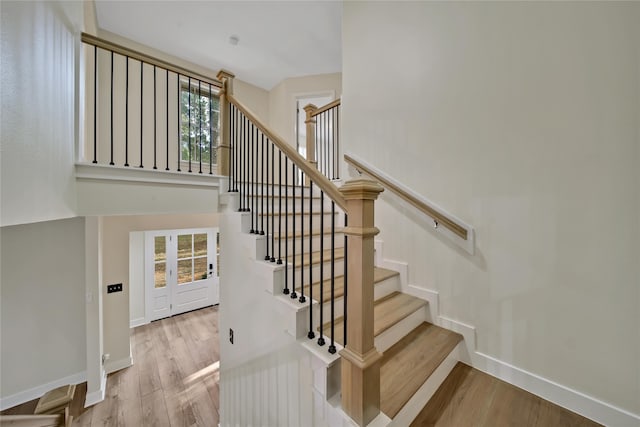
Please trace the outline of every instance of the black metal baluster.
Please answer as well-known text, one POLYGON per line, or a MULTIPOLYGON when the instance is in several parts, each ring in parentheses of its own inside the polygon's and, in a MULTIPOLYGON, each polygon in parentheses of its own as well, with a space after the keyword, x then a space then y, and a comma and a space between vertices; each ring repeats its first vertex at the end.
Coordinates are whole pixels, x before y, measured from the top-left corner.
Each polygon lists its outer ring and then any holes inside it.
MULTIPOLYGON (((165 170, 167 171, 171 170, 169 168, 169 71, 170 70, 166 69, 166 110, 165 108, 166 114, 166 166, 165 170)), ((179 102, 179 96, 178 98, 178 104, 179 102)))
POLYGON ((154 75, 153 73, 154 81, 153 79, 154 89, 154 98, 153 96, 154 102, 154 164, 153 169, 157 169, 157 158, 156 160, 157 154, 157 102, 156 104, 157 96, 156 73, 156 66, 154 65, 153 69, 154 75))
POLYGON ((127 55, 126 60, 126 66, 125 89, 125 161, 124 166, 129 168, 128 157, 128 109, 129 87, 129 58, 127 55))
POLYGON ((312 271, 313 237, 313 221, 312 223, 313 214, 312 210, 313 210, 312 204, 313 200, 312 193, 313 195, 313 183, 310 179, 309 192, 309 327, 308 338, 311 339, 315 338, 315 334, 313 330, 313 281, 312 271))
POLYGON ((250 122, 248 118, 244 115, 244 130, 243 134, 244 148, 244 177, 243 181, 244 189, 244 211, 249 213, 248 195, 249 187, 248 183, 249 179, 249 146, 248 142, 249 138, 249 128, 250 122))
MULTIPOLYGON (((212 170, 213 148, 213 127, 212 104, 212 86, 213 85, 209 84, 209 123, 210 127, 209 132, 209 165, 210 169, 209 174, 212 175, 212 170)), ((216 173, 219 175, 219 172, 216 173)))
MULTIPOLYGON (((292 217, 292 276, 292 288, 291 299, 297 299, 296 288, 296 274, 295 270, 296 260, 296 227, 295 220, 296 208, 295 202, 296 196, 295 192, 296 186, 297 172, 295 162, 294 164, 292 160, 292 189, 293 205, 291 219, 292 217)), ((287 215, 287 222, 289 221, 289 217, 287 215)))
MULTIPOLYGON (((300 188, 301 194, 300 217, 300 280, 300 295, 299 302, 303 304, 306 300, 304 293, 304 227, 304 178, 305 176, 303 171, 301 174, 301 184, 300 188)), ((293 219, 294 223, 296 219, 295 214, 293 219)), ((308 266, 311 268, 311 265, 308 266)))
POLYGON ((325 342, 323 334, 323 318, 324 296, 323 292, 324 288, 323 278, 324 258, 324 195, 323 191, 320 191, 320 268, 319 277, 320 281, 319 304, 320 309, 319 316, 319 322, 320 328, 319 337, 317 342, 319 346, 323 346, 325 342))
POLYGON ((97 129, 98 125, 97 110, 97 103, 98 105, 97 95, 97 46, 94 46, 94 107, 93 111, 94 117, 94 127, 93 132, 94 130, 94 154, 92 163, 97 164, 97 129))
POLYGON ((330 148, 331 141, 330 143, 329 128, 329 113, 327 110, 324 114, 325 118, 325 132, 326 136, 325 140, 326 148, 325 163, 326 161, 325 175, 328 179, 330 175, 330 152, 331 146, 330 148))
MULTIPOLYGON (((269 248, 269 203, 268 199, 269 195, 269 152, 268 148, 270 143, 268 137, 266 141, 267 146, 266 159, 266 182, 263 184, 265 188, 266 192, 267 199, 265 217, 266 215, 266 248, 265 261, 270 261, 269 248)), ((273 211, 271 211, 271 215, 274 215, 273 211)), ((270 196, 273 197, 273 194, 270 196)))
POLYGON ((289 238, 288 235, 288 180, 288 159, 285 154, 285 168, 284 170, 285 182, 285 240, 285 286, 282 292, 286 295, 289 294, 288 277, 289 264, 288 257, 289 238))
POLYGON ((113 128, 113 92, 114 70, 114 53, 115 52, 111 51, 111 73, 110 80, 111 78, 110 89, 111 92, 110 97, 110 161, 109 165, 114 165, 114 151, 113 128))
POLYGON ((334 175, 334 179, 339 179, 339 142, 340 138, 339 131, 339 116, 340 112, 339 110, 340 106, 338 105, 335 109, 335 118, 334 125, 335 133, 334 148, 335 152, 334 175))
POLYGON ((234 138, 234 113, 235 115, 234 106, 229 102, 229 132, 229 173, 228 192, 232 192, 234 188, 233 182, 234 182, 235 141, 234 138))
POLYGON ((197 96, 198 104, 197 102, 198 107, 199 129, 198 147, 199 163, 199 174, 202 174, 202 103, 201 86, 201 82, 202 81, 198 80, 198 92, 197 96))
POLYGON ((255 209, 253 203, 255 196, 254 171, 253 147, 254 139, 254 124, 250 122, 250 149, 249 153, 250 161, 249 160, 250 168, 250 189, 252 194, 250 196, 249 202, 252 209, 251 216, 251 225, 250 234, 257 233, 257 224, 254 230, 254 217, 256 214, 255 209))
MULTIPOLYGON (((347 273, 348 259, 348 250, 347 235, 348 234, 344 233, 344 256, 343 260, 344 266, 344 277, 343 281, 344 285, 343 308, 343 317, 344 321, 343 326, 344 326, 343 333, 343 346, 346 347, 347 343, 347 303, 348 283, 347 279, 348 277, 347 273)), ((346 228, 348 224, 347 214, 345 212, 344 217, 344 227, 346 228)))
POLYGON ((180 86, 180 74, 177 74, 177 95, 178 99, 177 106, 177 149, 177 171, 181 173, 181 148, 182 144, 181 131, 181 108, 182 100, 180 86))
POLYGON ((261 155, 261 186, 260 184, 261 192, 260 190, 261 196, 261 213, 260 220, 261 224, 260 229, 260 235, 265 235, 264 229, 265 213, 265 171, 266 167, 265 160, 265 138, 264 133, 261 133, 261 143, 262 141, 261 148, 262 148, 261 155))
POLYGON ((188 82, 188 158, 188 172, 191 173, 192 171, 191 163, 192 155, 192 151, 191 128, 192 123, 191 114, 191 77, 189 77, 188 82))
POLYGON ((140 163, 139 168, 143 168, 143 123, 144 125, 143 116, 143 74, 144 64, 141 60, 140 65, 140 163))
POLYGON ((330 311, 331 315, 330 335, 331 343, 328 349, 329 353, 334 354, 336 353, 336 349, 334 339, 335 317, 335 244, 335 203, 332 199, 331 204, 331 265, 330 269, 331 291, 330 311))
POLYGON ((244 153, 244 116, 240 112, 238 113, 239 123, 238 146, 238 153, 239 181, 238 185, 239 207, 239 212, 244 212, 243 192, 244 190, 243 184, 244 176, 244 161, 243 157, 244 153))
MULTIPOLYGON (((278 257, 277 264, 282 264, 281 250, 282 236, 282 152, 283 151, 279 150, 279 159, 278 163, 279 167, 278 197, 279 201, 278 204, 279 208, 278 231, 278 237, 279 235, 278 244, 278 257)), ((286 221, 286 215, 285 218, 286 221)))
POLYGON ((259 220, 258 197, 258 164, 259 152, 258 154, 259 139, 258 128, 254 126, 255 139, 252 138, 253 149, 254 159, 252 171, 253 177, 253 206, 255 218, 255 234, 259 234, 258 225, 259 220))
MULTIPOLYGON (((275 165, 274 161, 275 157, 274 149, 276 144, 271 143, 271 206, 271 210, 272 214, 271 219, 271 254, 270 261, 275 263, 275 232, 274 234, 275 226, 275 184, 274 173, 275 165)), ((280 215, 280 212, 277 214, 280 215)))

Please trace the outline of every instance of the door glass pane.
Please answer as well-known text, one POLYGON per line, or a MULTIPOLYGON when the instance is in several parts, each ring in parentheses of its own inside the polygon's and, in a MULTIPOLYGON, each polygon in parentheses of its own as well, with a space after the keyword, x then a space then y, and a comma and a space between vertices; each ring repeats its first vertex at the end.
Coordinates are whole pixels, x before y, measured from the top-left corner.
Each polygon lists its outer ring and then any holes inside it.
POLYGON ((205 256, 206 257, 195 258, 194 261, 194 280, 199 280, 206 279, 207 277, 207 257, 205 256))
POLYGON ((187 234, 183 235, 178 235, 178 258, 186 258, 192 256, 192 234, 187 234))
POLYGON ((160 263, 155 263, 155 273, 154 278, 155 288, 162 288, 166 286, 166 263, 164 262, 158 262, 160 263))
POLYGON ((192 258, 187 259, 178 261, 178 284, 182 284, 192 282, 192 258))
POLYGON ((155 245, 155 261, 162 261, 166 260, 166 236, 156 236, 154 241, 155 245))
POLYGON ((205 233, 201 234, 195 234, 194 237, 194 257, 207 255, 207 235, 208 234, 205 233))

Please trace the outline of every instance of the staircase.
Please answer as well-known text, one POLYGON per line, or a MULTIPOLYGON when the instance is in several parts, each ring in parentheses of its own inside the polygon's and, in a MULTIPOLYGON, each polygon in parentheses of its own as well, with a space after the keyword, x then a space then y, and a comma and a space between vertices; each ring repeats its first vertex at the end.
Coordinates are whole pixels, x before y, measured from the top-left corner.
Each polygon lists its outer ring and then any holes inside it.
MULTIPOLYGON (((313 163, 303 159, 230 94, 232 76, 220 75, 226 91, 221 97, 222 117, 229 121, 230 129, 223 133, 223 141, 228 137, 230 150, 219 157, 228 159, 229 191, 229 214, 238 217, 235 230, 251 240, 255 268, 269 273, 264 287, 287 313, 286 330, 313 359, 314 388, 333 411, 325 411, 324 421, 330 425, 409 425, 460 359, 462 336, 432 324, 427 301, 402 292, 399 272, 373 265, 373 236, 378 232, 373 226, 373 202, 382 188, 369 181, 351 181, 338 189, 336 184, 317 172, 313 163)), ((306 109, 309 126, 313 109, 306 109)), ((336 147, 324 150, 335 155, 336 147)), ((333 164, 328 170, 335 176, 333 164)), ((316 133, 309 128, 307 135, 316 133)))

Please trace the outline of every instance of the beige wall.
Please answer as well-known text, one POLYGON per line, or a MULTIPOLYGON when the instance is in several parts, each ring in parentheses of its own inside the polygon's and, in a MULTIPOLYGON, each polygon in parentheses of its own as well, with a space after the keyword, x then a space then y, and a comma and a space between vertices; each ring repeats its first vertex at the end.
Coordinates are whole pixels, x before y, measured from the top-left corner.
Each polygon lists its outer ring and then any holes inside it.
POLYGON ((475 227, 477 240, 477 255, 470 256, 434 236, 430 229, 385 193, 376 213, 386 257, 409 262, 409 283, 439 291, 441 314, 476 326, 477 350, 494 358, 640 415, 640 251, 639 132, 640 99, 640 3, 517 3, 345 2, 343 18, 343 139, 346 148, 475 227))
MULTIPOLYGON (((4 227, 0 228, 1 253, 0 324, 1 333, 0 394, 1 399, 74 375, 81 382, 86 368, 85 302, 84 235, 84 217, 30 224, 4 227)), ((38 396, 29 396, 29 400, 38 396)))
POLYGON ((295 128, 296 98, 300 96, 306 96, 332 94, 337 98, 341 96, 342 90, 342 73, 333 73, 331 74, 325 74, 291 78, 285 79, 269 91, 269 120, 268 124, 282 137, 295 147, 295 128))
POLYGON ((0 57, 2 65, 0 97, 2 113, 0 135, 2 156, 0 162, 0 180, 1 194, 0 225, 11 225, 73 217, 75 208, 74 151, 76 116, 76 98, 75 35, 83 26, 83 6, 81 2, 2 2, 1 10, 1 28, 2 46, 0 57))
POLYGON ((102 286, 104 313, 104 352, 109 354, 113 363, 130 357, 129 329, 130 315, 129 311, 130 289, 135 286, 137 290, 141 284, 129 284, 129 241, 130 233, 135 231, 213 227, 217 226, 217 214, 195 214, 191 215, 164 215, 150 216, 146 215, 120 216, 103 217, 103 282, 102 286), (106 294, 107 284, 123 283, 123 293, 106 294))

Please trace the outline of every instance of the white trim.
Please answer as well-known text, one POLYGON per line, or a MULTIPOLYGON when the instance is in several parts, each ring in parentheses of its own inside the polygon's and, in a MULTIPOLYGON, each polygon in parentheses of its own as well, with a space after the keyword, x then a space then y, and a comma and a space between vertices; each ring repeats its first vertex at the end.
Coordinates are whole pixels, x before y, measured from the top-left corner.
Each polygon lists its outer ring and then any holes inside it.
POLYGON ((76 179, 85 180, 113 181, 128 182, 136 182, 169 184, 189 186, 218 188, 221 176, 205 174, 157 170, 146 168, 143 169, 135 167, 112 166, 88 163, 76 163, 76 179))
POLYGON ((133 365, 133 359, 131 353, 128 357, 122 358, 118 360, 113 361, 109 361, 106 363, 104 368, 106 373, 109 374, 129 367, 133 365))
POLYGON ((103 371, 103 376, 101 382, 100 389, 90 393, 86 393, 85 404, 85 408, 96 404, 101 402, 105 399, 106 389, 107 374, 103 371))
POLYGON ((146 317, 141 317, 134 319, 130 320, 130 328, 132 329, 137 327, 142 326, 149 323, 145 318, 146 317))
MULTIPOLYGON (((468 236, 466 240, 454 233, 444 226, 438 226, 435 219, 424 212, 424 215, 430 218, 432 223, 437 225, 431 230, 446 237, 458 246, 462 248, 472 256, 475 251, 475 235, 473 227, 447 211, 425 197, 415 192, 406 186, 400 183, 379 169, 373 166, 359 157, 350 153, 344 153, 393 184, 397 187, 413 197, 442 215, 455 221, 466 230, 468 236)), ((392 193, 394 198, 414 209, 416 208, 394 193, 390 191, 384 193, 392 193)), ((365 171, 358 171, 353 165, 348 164, 349 169, 356 171, 359 176, 365 171)))
POLYGON ((0 410, 4 410, 41 397, 42 395, 55 388, 69 384, 78 384, 86 381, 86 371, 78 373, 55 380, 17 393, 6 397, 0 398, 0 410))

